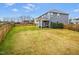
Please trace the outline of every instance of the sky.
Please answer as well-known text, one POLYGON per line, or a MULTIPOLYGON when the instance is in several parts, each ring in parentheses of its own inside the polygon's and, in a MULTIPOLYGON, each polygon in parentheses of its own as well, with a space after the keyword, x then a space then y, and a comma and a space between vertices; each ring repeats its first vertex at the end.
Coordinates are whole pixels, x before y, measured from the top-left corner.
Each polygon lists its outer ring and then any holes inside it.
POLYGON ((25 16, 30 16, 34 18, 35 18, 41 15, 50 10, 55 9, 63 11, 69 13, 69 18, 74 18, 79 17, 79 3, 0 3, 0 17, 12 17, 25 16))

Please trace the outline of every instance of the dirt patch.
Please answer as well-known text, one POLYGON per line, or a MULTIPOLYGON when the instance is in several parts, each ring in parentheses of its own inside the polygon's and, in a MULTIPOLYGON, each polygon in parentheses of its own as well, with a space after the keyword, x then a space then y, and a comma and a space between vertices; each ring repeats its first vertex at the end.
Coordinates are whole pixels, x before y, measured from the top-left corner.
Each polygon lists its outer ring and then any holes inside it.
POLYGON ((45 29, 41 30, 39 30, 29 31, 31 30, 27 31, 22 31, 18 33, 15 34, 12 39, 13 39, 14 43, 12 46, 11 52, 13 53, 11 54, 79 54, 79 45, 78 41, 74 41, 76 40, 79 40, 79 35, 78 37, 79 33, 78 32, 74 32, 69 30, 67 30, 63 29, 65 30, 61 29, 62 30, 56 29, 57 30, 53 29, 43 30, 45 29), (68 34, 69 33, 71 34, 68 34))

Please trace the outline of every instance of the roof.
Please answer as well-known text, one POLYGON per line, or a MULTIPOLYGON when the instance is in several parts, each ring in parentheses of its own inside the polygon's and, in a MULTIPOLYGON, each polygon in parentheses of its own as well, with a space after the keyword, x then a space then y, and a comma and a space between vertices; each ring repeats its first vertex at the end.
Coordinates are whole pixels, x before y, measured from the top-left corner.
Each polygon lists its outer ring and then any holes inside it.
POLYGON ((58 13, 67 14, 69 14, 64 11, 59 10, 55 9, 51 9, 53 10, 49 10, 48 12, 53 12, 58 13))
POLYGON ((71 19, 71 22, 76 23, 74 22, 79 22, 79 18, 73 18, 75 19, 71 19))
POLYGON ((55 9, 51 9, 53 10, 50 10, 38 17, 37 18, 41 17, 42 16, 47 13, 51 12, 56 13, 67 14, 68 16, 68 13, 66 12, 55 9))
POLYGON ((79 17, 71 19, 72 20, 79 20, 79 17))
POLYGON ((77 20, 79 20, 79 18, 74 19, 77 20))

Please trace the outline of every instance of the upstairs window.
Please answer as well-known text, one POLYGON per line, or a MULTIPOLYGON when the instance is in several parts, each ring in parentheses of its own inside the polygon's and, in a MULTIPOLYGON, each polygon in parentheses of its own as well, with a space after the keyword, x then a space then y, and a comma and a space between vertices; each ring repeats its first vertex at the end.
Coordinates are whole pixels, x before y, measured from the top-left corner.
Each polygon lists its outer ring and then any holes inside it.
POLYGON ((57 16, 59 17, 60 15, 58 12, 57 16))
POLYGON ((51 16, 53 16, 53 13, 50 13, 51 16))

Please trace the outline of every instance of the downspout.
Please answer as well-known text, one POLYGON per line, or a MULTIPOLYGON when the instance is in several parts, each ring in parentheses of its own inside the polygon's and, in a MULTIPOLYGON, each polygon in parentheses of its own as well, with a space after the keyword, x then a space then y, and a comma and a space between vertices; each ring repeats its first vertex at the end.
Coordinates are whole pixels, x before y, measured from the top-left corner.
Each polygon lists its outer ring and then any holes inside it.
POLYGON ((48 16, 49 20, 48 18, 49 24, 49 29, 50 27, 50 16, 51 16, 49 12, 49 18, 48 16))
POLYGON ((41 29, 42 27, 42 18, 41 20, 41 29))

